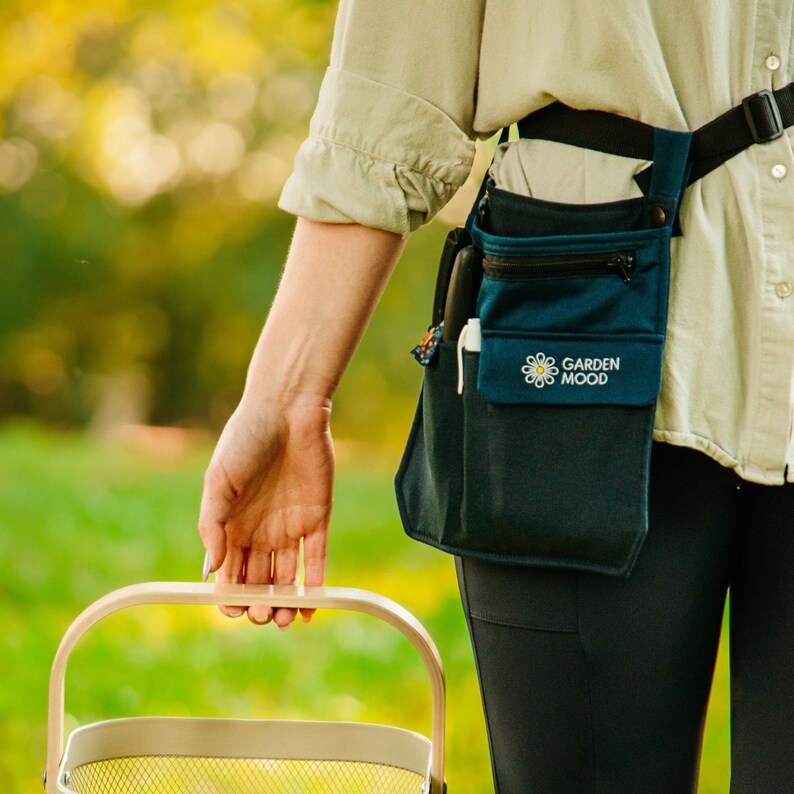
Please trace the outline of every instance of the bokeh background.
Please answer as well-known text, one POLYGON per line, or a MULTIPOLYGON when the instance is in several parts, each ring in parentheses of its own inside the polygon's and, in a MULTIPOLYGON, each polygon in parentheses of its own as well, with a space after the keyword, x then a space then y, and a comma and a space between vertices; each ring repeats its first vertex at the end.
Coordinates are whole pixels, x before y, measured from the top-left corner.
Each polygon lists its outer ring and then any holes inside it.
MULTIPOLYGON (((276 209, 276 200, 303 138, 328 59, 336 4, 329 0, 5 0, 0 6, 0 556, 0 777, 7 792, 36 791, 44 764, 47 672, 60 636, 80 609, 109 590, 137 581, 198 578, 203 555, 194 531, 202 476, 214 439, 239 396, 251 350, 277 285, 294 220, 276 209)), ((212 610, 144 608, 108 619, 76 652, 67 683, 68 727, 98 719, 146 714, 354 719, 386 722, 428 732, 430 702, 420 663, 393 632, 361 618, 324 615, 282 634, 223 619, 212 610)), ((328 583, 372 588, 405 604, 429 627, 445 660, 449 685, 448 778, 451 792, 478 794, 492 791, 477 685, 449 558, 403 538, 390 487, 422 376, 408 352, 427 326, 438 250, 449 227, 461 221, 476 187, 474 177, 437 219, 414 235, 334 402, 333 426, 340 461, 328 583)), ((701 792, 728 791, 727 663, 721 654, 704 751, 701 792)), ((473 174, 482 173, 492 144, 482 143, 473 174)))

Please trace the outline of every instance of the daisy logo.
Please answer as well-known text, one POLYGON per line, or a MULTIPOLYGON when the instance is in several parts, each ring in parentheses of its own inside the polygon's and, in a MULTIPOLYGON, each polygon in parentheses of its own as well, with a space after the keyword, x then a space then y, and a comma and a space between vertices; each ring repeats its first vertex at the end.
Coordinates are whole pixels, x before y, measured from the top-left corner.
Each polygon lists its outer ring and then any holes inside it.
POLYGON ((559 375, 559 370, 553 357, 547 357, 544 353, 540 352, 535 355, 529 355, 526 359, 526 363, 521 369, 522 374, 524 374, 526 383, 533 385, 539 389, 547 385, 552 385, 555 381, 555 376, 559 375))

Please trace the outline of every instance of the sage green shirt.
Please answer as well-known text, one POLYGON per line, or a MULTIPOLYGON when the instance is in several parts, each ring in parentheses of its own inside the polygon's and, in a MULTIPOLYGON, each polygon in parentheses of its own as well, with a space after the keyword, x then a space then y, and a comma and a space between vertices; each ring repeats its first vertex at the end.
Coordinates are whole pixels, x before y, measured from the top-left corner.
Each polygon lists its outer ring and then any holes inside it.
MULTIPOLYGON (((434 216, 464 182, 472 166, 475 141, 553 101, 623 114, 653 125, 682 130, 697 128, 762 88, 779 88, 792 81, 793 0, 378 0, 341 0, 331 56, 310 130, 281 196, 280 206, 291 213, 321 221, 358 223, 406 234, 434 216)), ((740 153, 686 190, 682 213, 684 236, 674 240, 668 337, 655 433, 658 440, 699 449, 752 482, 775 484, 794 480, 792 431, 794 367, 794 161, 790 129, 783 137, 740 153)), ((600 201, 632 195, 631 174, 643 164, 558 144, 522 141, 500 153, 495 169, 502 186, 557 201, 600 201)))

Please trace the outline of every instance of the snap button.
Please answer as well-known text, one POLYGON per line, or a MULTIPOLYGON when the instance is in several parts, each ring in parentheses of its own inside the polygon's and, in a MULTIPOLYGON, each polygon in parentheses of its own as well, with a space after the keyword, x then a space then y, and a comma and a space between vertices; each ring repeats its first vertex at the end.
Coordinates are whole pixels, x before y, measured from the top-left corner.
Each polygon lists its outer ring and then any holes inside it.
POLYGON ((664 225, 666 221, 666 214, 662 207, 658 206, 651 206, 648 211, 649 220, 652 226, 660 227, 664 225))
POLYGON ((794 286, 790 281, 785 281, 777 284, 775 290, 778 297, 784 299, 790 296, 794 293, 794 286))
POLYGON ((765 65, 768 70, 772 71, 776 71, 780 68, 781 64, 780 58, 774 54, 770 54, 765 60, 765 65))
POLYGON ((779 163, 772 166, 771 170, 771 174, 774 178, 778 179, 782 179, 786 177, 788 170, 786 166, 781 163, 779 163))

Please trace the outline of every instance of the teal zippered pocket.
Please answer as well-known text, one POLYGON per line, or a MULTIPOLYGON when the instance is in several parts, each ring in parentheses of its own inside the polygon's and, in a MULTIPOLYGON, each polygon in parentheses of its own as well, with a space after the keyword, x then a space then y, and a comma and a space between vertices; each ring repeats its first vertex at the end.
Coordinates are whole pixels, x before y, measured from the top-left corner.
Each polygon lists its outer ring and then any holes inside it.
POLYGON ((513 250, 504 253, 505 237, 495 243, 486 236, 483 243, 483 277, 477 309, 482 331, 482 350, 477 388, 487 401, 504 404, 595 405, 646 405, 654 402, 660 391, 668 289, 667 229, 654 235, 623 233, 610 239, 542 238, 507 241, 513 250))

